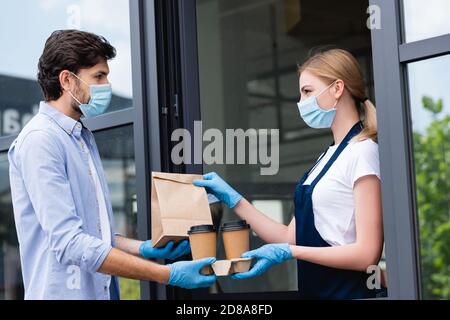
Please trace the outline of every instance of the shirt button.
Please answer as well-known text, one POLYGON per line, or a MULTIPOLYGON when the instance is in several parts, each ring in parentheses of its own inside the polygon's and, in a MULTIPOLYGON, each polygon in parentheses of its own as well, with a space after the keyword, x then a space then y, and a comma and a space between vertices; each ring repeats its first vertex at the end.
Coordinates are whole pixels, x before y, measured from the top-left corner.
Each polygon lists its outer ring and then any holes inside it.
POLYGON ((77 128, 81 128, 81 124, 79 122, 77 125, 77 128))

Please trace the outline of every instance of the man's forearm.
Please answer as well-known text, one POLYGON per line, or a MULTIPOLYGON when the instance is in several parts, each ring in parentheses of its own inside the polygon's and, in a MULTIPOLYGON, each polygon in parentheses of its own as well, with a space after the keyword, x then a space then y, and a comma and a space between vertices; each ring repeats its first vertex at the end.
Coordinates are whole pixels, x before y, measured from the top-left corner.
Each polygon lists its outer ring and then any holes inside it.
POLYGON ((131 239, 118 235, 116 235, 116 248, 127 253, 131 254, 135 256, 140 256, 139 248, 143 242, 143 241, 131 239))
POLYGON ((137 257, 115 248, 112 248, 105 260, 98 270, 98 272, 117 276, 127 278, 139 280, 155 281, 166 285, 170 276, 170 270, 168 266, 162 265, 137 257))

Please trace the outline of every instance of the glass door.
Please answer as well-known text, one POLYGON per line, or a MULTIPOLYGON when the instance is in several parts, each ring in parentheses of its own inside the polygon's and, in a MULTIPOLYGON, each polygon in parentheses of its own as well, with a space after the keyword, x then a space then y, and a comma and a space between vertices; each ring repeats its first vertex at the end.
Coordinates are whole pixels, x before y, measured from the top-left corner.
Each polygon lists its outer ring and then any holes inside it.
MULTIPOLYGON (((253 131, 260 139, 261 129, 278 129, 279 149, 279 164, 275 174, 262 176, 259 164, 230 164, 226 159, 204 163, 203 172, 215 171, 238 190, 259 209, 276 221, 287 224, 291 221, 293 214, 293 195, 296 183, 304 173, 333 140, 330 130, 311 130, 300 118, 296 104, 299 100, 299 89, 297 67, 310 55, 318 50, 337 47, 347 49, 356 56, 363 70, 367 86, 373 99, 373 80, 371 34, 366 24, 368 1, 356 0, 341 2, 323 0, 319 1, 283 0, 264 1, 248 0, 196 0, 196 14, 199 73, 200 106, 203 133, 209 129, 217 129, 225 135, 226 129, 241 129, 249 133, 247 144, 253 131)), ((218 284, 209 291, 213 294, 287 292, 297 290, 295 260, 275 267, 261 277, 243 281, 236 281, 229 278, 220 278, 218 284)), ((238 218, 228 208, 219 206, 213 209, 220 222, 238 218)), ((250 248, 257 248, 265 243, 252 233, 250 248)), ((224 251, 219 238, 219 259, 224 251)))

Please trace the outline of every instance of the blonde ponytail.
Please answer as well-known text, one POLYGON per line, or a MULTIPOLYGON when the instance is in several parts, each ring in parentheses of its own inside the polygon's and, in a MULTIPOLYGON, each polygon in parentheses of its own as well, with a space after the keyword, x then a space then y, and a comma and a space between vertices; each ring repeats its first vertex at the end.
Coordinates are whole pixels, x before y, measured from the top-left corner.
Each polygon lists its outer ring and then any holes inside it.
POLYGON ((373 103, 368 99, 363 102, 364 110, 364 114, 359 116, 362 116, 363 130, 356 136, 351 141, 362 141, 367 139, 371 139, 376 142, 378 141, 377 132, 377 120, 376 109, 373 103))

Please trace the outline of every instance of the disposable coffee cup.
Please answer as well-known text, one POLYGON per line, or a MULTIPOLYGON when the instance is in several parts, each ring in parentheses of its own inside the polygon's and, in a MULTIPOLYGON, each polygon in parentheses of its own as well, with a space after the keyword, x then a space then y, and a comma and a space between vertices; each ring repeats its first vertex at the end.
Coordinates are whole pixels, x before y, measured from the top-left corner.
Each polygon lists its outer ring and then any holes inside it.
MULTIPOLYGON (((216 238, 217 240, 216 228, 212 225, 198 225, 196 226, 192 226, 188 232, 191 249, 192 256, 194 260, 197 260, 210 257, 216 257, 216 238)), ((208 275, 214 273, 209 265, 208 267, 204 267, 201 271, 202 274, 208 275)))
POLYGON ((220 228, 225 250, 226 258, 228 260, 239 258, 241 258, 241 256, 244 252, 249 251, 249 239, 250 225, 244 220, 240 220, 238 221, 232 221, 223 223, 220 228))

